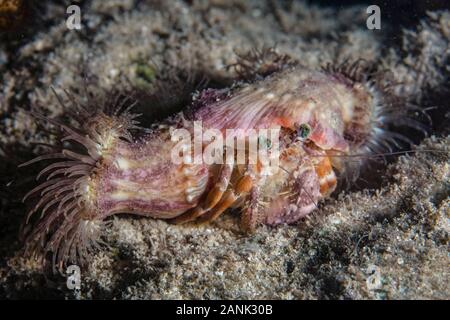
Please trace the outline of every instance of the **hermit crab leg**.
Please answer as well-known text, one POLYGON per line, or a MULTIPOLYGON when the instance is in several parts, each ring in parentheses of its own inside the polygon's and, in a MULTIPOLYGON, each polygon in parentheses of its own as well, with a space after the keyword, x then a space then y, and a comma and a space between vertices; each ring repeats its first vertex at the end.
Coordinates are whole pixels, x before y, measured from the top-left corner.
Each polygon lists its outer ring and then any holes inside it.
POLYGON ((329 195, 333 192, 336 187, 337 183, 336 175, 335 174, 329 157, 323 157, 320 162, 314 165, 315 171, 319 179, 320 187, 320 192, 323 197, 325 197, 329 195))
POLYGON ((253 186, 253 179, 251 175, 247 174, 239 179, 236 185, 235 189, 231 188, 226 191, 221 200, 216 206, 205 214, 199 219, 199 223, 204 223, 213 221, 217 219, 225 210, 229 208, 239 199, 244 195, 249 193, 253 186))
POLYGON ((215 185, 209 193, 205 201, 205 205, 204 207, 206 211, 208 211, 216 206, 223 197, 224 193, 228 188, 231 177, 232 176, 233 166, 232 164, 224 164, 221 169, 220 176, 219 174, 218 180, 215 185))
POLYGON ((223 197, 224 193, 227 189, 232 175, 233 169, 233 164, 225 164, 221 166, 218 178, 214 186, 207 196, 203 203, 199 205, 185 213, 171 220, 174 224, 181 224, 189 222, 194 220, 200 216, 204 214, 216 206, 223 197))
POLYGON ((241 225, 244 230, 250 232, 254 231, 258 222, 258 217, 259 211, 258 213, 259 204, 258 200, 260 195, 260 191, 258 186, 253 186, 250 192, 246 205, 241 214, 241 225))

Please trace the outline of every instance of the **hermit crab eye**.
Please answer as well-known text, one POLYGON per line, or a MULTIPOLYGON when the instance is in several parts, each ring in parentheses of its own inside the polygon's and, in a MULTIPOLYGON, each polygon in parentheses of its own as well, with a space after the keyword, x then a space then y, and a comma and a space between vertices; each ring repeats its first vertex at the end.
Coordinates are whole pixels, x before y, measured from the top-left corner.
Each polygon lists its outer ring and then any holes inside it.
POLYGON ((263 136, 259 136, 258 139, 258 144, 261 148, 262 147, 269 149, 271 148, 272 144, 271 140, 263 136))
POLYGON ((303 140, 308 138, 311 132, 311 127, 307 124, 306 123, 299 125, 299 126, 297 130, 297 136, 301 139, 303 140))

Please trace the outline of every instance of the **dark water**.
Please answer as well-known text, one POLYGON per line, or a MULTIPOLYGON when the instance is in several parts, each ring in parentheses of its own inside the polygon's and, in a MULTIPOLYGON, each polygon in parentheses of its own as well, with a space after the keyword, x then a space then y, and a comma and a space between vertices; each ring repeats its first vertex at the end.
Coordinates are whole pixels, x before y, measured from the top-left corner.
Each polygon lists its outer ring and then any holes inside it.
MULTIPOLYGON (((392 26, 400 28, 403 27, 415 26, 419 20, 425 16, 427 11, 436 10, 450 10, 450 0, 386 0, 382 1, 378 0, 371 0, 367 1, 357 0, 347 0, 343 1, 335 0, 311 0, 307 3, 324 6, 341 7, 346 7, 354 5, 361 5, 365 6, 376 5, 380 7, 383 21, 392 26)), ((291 2, 282 0, 281 2, 291 2)))
MULTIPOLYGON (((343 1, 335 0, 311 0, 307 2, 309 3, 324 6, 343 7, 355 5, 361 5, 365 6, 376 5, 380 6, 383 21, 392 26, 403 27, 415 26, 421 18, 426 15, 426 11, 450 9, 450 0, 384 0, 386 1, 374 0, 365 1, 357 0, 347 0, 343 1)), ((282 0, 279 2, 292 2, 290 1, 282 0)))

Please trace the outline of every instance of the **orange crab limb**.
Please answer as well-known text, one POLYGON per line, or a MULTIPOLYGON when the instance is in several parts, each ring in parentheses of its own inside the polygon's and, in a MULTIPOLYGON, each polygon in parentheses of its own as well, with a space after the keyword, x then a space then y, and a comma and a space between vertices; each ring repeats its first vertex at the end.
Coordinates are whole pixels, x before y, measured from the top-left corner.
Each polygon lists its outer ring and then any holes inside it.
POLYGON ((239 180, 236 186, 236 193, 239 195, 246 193, 248 193, 251 189, 253 185, 253 183, 252 179, 249 175, 245 175, 239 180))
POLYGON ((241 225, 244 230, 250 233, 254 232, 258 221, 258 203, 257 199, 259 195, 259 188, 253 187, 250 193, 247 205, 243 211, 241 215, 241 225))
POLYGON ((314 166, 317 174, 319 178, 320 188, 320 192, 322 196, 327 196, 333 192, 336 186, 336 177, 329 158, 324 156, 319 163, 314 166))
POLYGON ((202 207, 198 206, 189 210, 183 214, 177 217, 170 220, 171 223, 178 224, 183 224, 191 221, 196 219, 196 218, 200 216, 204 213, 204 209, 202 207))
POLYGON ((228 190, 224 195, 221 202, 215 207, 206 214, 199 219, 199 223, 204 223, 216 220, 223 212, 227 209, 238 199, 232 190, 228 190))
POLYGON ((217 205, 222 198, 225 191, 228 187, 232 172, 232 165, 228 164, 224 164, 221 168, 220 172, 219 177, 215 185, 212 189, 208 194, 203 204, 201 204, 181 215, 170 221, 176 224, 181 224, 189 222, 194 220, 207 212, 217 205))
POLYGON ((234 191, 231 189, 226 192, 223 196, 222 199, 217 206, 216 206, 206 214, 200 218, 200 223, 210 222, 216 220, 224 211, 230 207, 244 194, 248 193, 251 189, 253 185, 252 178, 248 175, 246 175, 239 179, 239 180, 234 191))
POLYGON ((216 185, 208 194, 207 198, 206 198, 204 207, 205 211, 209 210, 216 206, 222 198, 224 193, 224 191, 221 187, 216 185))

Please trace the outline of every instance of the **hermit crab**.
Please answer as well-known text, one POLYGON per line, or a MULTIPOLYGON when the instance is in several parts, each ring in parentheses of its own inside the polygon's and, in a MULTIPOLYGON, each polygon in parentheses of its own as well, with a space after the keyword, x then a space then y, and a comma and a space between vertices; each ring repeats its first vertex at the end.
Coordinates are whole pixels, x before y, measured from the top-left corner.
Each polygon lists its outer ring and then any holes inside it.
POLYGON ((191 104, 182 112, 163 121, 137 137, 132 135, 132 131, 141 129, 130 104, 124 99, 106 103, 104 108, 83 104, 67 91, 67 102, 60 101, 79 125, 71 126, 35 113, 35 117, 50 122, 63 130, 62 145, 52 153, 42 155, 22 165, 26 166, 41 161, 54 160, 38 174, 41 183, 26 195, 25 199, 37 199, 26 219, 34 218, 34 226, 27 235, 27 248, 34 249, 42 245, 44 252, 52 252, 54 265, 61 266, 70 261, 82 262, 99 243, 102 231, 107 225, 109 216, 125 213, 167 220, 178 225, 192 221, 204 223, 214 220, 231 207, 240 210, 242 229, 252 232, 261 224, 274 225, 297 222, 312 211, 320 200, 328 196, 335 190, 338 178, 355 177, 363 159, 357 163, 344 161, 347 156, 376 153, 388 150, 400 140, 409 140, 402 135, 391 130, 393 123, 421 129, 420 123, 407 115, 412 108, 392 98, 385 73, 372 70, 363 61, 330 65, 320 70, 312 70, 268 50, 241 57, 235 67, 243 80, 226 89, 206 89, 196 93, 191 104), (275 164, 253 155, 252 142, 257 144, 256 154, 263 150, 268 160, 276 160, 275 164), (204 161, 205 151, 209 150, 215 162, 204 161), (175 133, 181 130, 193 139, 181 139, 175 133), (226 144, 220 137, 226 136, 233 129, 233 137, 226 144), (203 138, 199 144, 195 142, 198 135, 203 138), (202 131, 195 129, 201 121, 202 131), (260 132, 277 133, 272 136, 260 132), (253 60, 260 64, 248 64, 253 60))

